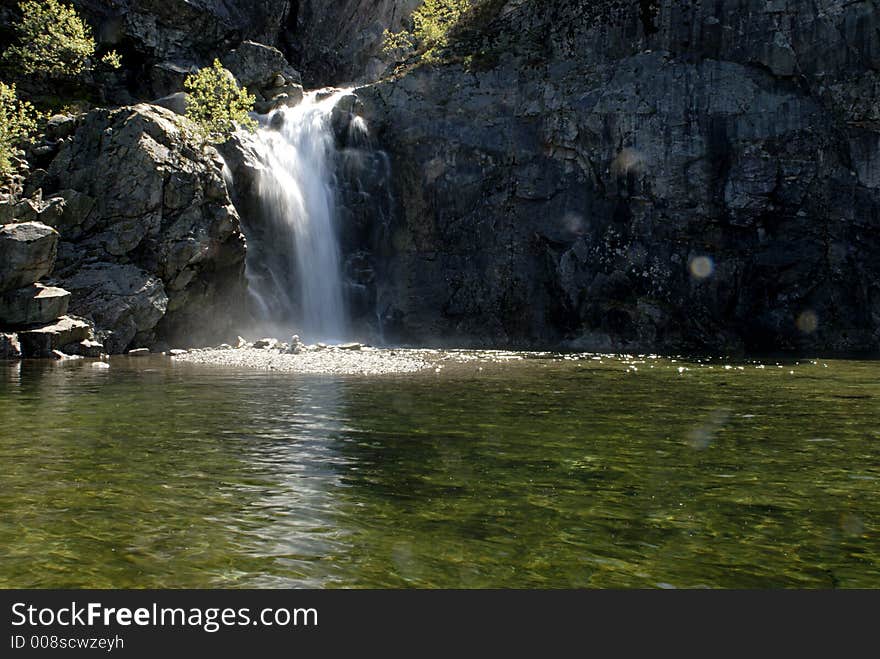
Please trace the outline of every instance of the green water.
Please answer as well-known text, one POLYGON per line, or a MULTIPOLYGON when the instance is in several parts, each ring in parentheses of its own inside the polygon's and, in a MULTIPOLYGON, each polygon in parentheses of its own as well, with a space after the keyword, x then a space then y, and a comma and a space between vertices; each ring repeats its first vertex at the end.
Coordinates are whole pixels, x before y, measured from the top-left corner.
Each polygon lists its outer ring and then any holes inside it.
POLYGON ((615 587, 880 587, 880 362, 817 361, 766 367, 663 361, 524 359, 503 363, 471 362, 409 377, 349 378, 276 375, 121 358, 102 371, 87 363, 0 365, 0 587, 615 587))

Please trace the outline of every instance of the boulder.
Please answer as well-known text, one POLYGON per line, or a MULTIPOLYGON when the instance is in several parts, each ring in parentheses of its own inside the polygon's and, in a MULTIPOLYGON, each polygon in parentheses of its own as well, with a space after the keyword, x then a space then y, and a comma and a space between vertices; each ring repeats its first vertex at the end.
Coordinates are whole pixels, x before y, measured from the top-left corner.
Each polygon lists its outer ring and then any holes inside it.
POLYGON ((237 309, 245 289, 244 267, 245 245, 238 213, 232 204, 223 176, 224 162, 215 149, 193 141, 185 119, 165 108, 144 104, 129 107, 95 110, 79 119, 77 132, 63 143, 56 157, 48 164, 43 189, 48 201, 56 199, 64 206, 57 223, 62 236, 55 274, 61 285, 72 292, 71 310, 94 319, 102 336, 109 337, 105 346, 110 353, 123 351, 139 333, 144 346, 157 341, 209 344, 228 335, 236 314, 215 314, 218 307, 237 309))
MULTIPOLYGON (((8 200, 0 204, 0 224, 30 222, 39 222, 54 227, 57 220, 63 213, 63 200, 42 200, 41 192, 37 191, 33 197, 15 200, 8 200)), ((31 174, 32 179, 36 172, 31 174)))
POLYGON ((104 352, 104 347, 102 343, 88 339, 79 342, 66 345, 61 348, 61 352, 70 355, 77 355, 90 358, 99 358, 104 352))
POLYGON ((0 294, 0 324, 13 326, 20 325, 46 324, 66 314, 70 298, 70 293, 64 289, 46 286, 39 283, 0 294))
POLYGON ((163 317, 167 308, 168 300, 162 281, 156 277, 132 265, 121 265, 109 263, 98 263, 85 266, 63 281, 73 294, 72 311, 93 320, 108 352, 115 354, 124 352, 136 337, 145 342, 153 341, 157 324, 163 317))
POLYGON ((260 90, 287 85, 293 85, 300 86, 301 80, 300 74, 290 66, 283 54, 276 48, 251 41, 245 41, 222 58, 221 62, 235 77, 239 84, 253 90, 260 90))
POLYGON ((19 332, 19 339, 21 343, 22 353, 25 357, 52 357, 53 351, 58 350, 65 346, 92 338, 92 325, 87 320, 72 316, 64 316, 53 323, 19 332))
POLYGON ((0 291, 6 291, 25 287, 37 281, 52 271, 57 253, 58 233, 53 228, 37 222, 25 222, 14 224, 0 226, 0 291))
POLYGON ((16 360, 21 358, 21 345, 17 334, 13 333, 4 333, 0 332, 0 360, 16 360))
POLYGON ((94 211, 96 204, 95 198, 76 190, 65 189, 57 191, 45 201, 57 204, 61 211, 46 219, 46 223, 58 230, 64 241, 71 242, 79 239, 83 234, 92 228, 96 219, 94 211))
POLYGON ((77 119, 74 115, 58 114, 51 117, 47 120, 45 129, 46 137, 53 140, 57 140, 66 138, 70 136, 76 131, 77 119))

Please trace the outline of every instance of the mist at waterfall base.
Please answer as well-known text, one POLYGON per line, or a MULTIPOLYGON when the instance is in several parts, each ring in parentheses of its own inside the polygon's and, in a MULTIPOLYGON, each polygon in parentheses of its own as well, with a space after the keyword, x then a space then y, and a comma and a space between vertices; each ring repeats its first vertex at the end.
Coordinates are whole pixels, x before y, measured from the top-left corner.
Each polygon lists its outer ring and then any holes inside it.
MULTIPOLYGON (((351 325, 347 308, 340 250, 335 170, 340 155, 332 123, 333 112, 340 99, 351 92, 345 89, 309 91, 298 106, 281 108, 257 118, 260 125, 255 136, 256 146, 263 167, 258 178, 259 227, 253 226, 253 220, 243 222, 248 244, 246 268, 249 296, 249 325, 242 330, 253 337, 266 336, 287 339, 294 333, 307 342, 339 343, 351 339, 351 325)), ((367 131, 363 120, 351 122, 349 130, 367 131)))

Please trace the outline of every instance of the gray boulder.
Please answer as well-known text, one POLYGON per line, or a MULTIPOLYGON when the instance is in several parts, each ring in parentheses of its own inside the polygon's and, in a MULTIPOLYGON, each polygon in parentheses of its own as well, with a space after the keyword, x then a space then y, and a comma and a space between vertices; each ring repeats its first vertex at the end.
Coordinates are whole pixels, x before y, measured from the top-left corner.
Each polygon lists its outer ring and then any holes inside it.
POLYGON ((25 222, 0 226, 0 291, 6 291, 25 287, 37 281, 52 271, 57 254, 58 234, 53 228, 37 222, 25 222))
POLYGON ((239 84, 254 90, 261 90, 290 84, 301 85, 301 75, 288 62, 280 50, 271 46, 246 40, 222 58, 221 62, 235 77, 239 84))
POLYGON ((0 224, 31 222, 39 222, 54 227, 63 212, 63 200, 42 200, 40 192, 32 198, 26 198, 15 201, 10 200, 0 204, 0 224))
POLYGON ((107 351, 114 354, 124 352, 136 339, 141 342, 155 341, 156 326, 167 311, 168 299, 161 280, 132 265, 99 263, 84 266, 65 282, 75 297, 71 308, 76 314, 93 319, 107 351))
POLYGON ((16 326, 48 323, 66 314, 71 295, 68 291, 55 287, 48 287, 38 283, 29 286, 0 294, 0 325, 16 326))
POLYGON ((57 222, 62 235, 56 272, 59 284, 72 292, 71 309, 94 319, 100 332, 112 336, 105 345, 110 352, 122 351, 138 334, 145 343, 155 338, 177 343, 208 343, 226 335, 236 319, 233 313, 216 314, 217 308, 236 309, 245 289, 244 268, 245 241, 222 174, 223 162, 216 150, 191 139, 187 120, 164 108, 143 104, 111 110, 97 109, 81 118, 77 132, 62 145, 56 157, 49 163, 43 186, 47 198, 63 201, 63 210, 57 222))
POLYGON ((48 358, 53 356, 53 352, 73 343, 78 343, 93 337, 93 329, 91 323, 84 319, 71 316, 64 316, 56 321, 47 325, 26 330, 19 333, 19 337, 23 357, 48 358))

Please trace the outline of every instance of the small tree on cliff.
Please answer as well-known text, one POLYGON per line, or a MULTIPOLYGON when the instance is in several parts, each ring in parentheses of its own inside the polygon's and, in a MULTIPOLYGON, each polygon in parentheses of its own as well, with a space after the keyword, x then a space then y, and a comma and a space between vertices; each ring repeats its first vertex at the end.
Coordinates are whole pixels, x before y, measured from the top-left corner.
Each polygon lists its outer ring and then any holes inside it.
MULTIPOLYGON (((90 28, 79 16, 74 8, 63 4, 58 0, 25 0, 18 5, 23 17, 14 27, 17 37, 17 43, 9 47, 3 55, 4 59, 25 75, 56 79, 72 78, 92 69, 96 45, 90 28)), ((116 51, 110 51, 101 58, 101 62, 111 68, 120 68, 120 59, 116 51)))
POLYGON ((8 174, 12 168, 12 158, 16 148, 19 144, 27 139, 36 128, 36 112, 31 104, 18 98, 16 92, 15 85, 8 86, 0 81, 0 174, 8 174))
POLYGON ((217 143, 225 141, 239 126, 248 130, 255 130, 256 122, 247 115, 253 108, 255 97, 239 86, 232 73, 223 67, 218 59, 213 64, 186 78, 185 87, 189 94, 187 103, 186 116, 194 122, 202 135, 208 142, 217 143))
POLYGON ((421 54, 422 61, 432 62, 437 60, 439 52, 448 45, 449 33, 471 6, 471 0, 424 0, 423 4, 412 14, 413 30, 394 33, 385 30, 383 48, 387 55, 415 49, 421 54))

